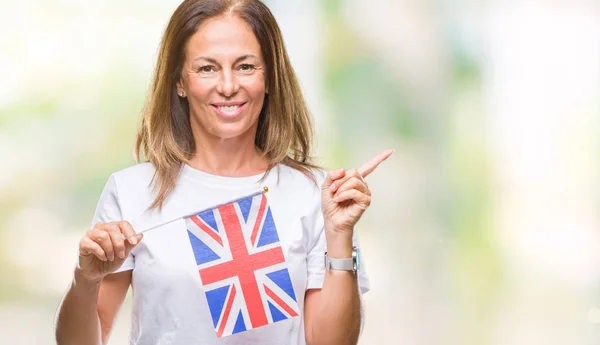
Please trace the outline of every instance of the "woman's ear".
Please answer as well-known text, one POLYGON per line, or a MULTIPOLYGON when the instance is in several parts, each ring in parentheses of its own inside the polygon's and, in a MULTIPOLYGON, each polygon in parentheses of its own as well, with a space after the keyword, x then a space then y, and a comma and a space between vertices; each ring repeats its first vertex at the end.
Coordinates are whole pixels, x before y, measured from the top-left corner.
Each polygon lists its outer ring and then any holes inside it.
POLYGON ((187 96, 186 95, 185 90, 183 86, 183 82, 181 80, 176 83, 176 89, 178 96, 183 98, 187 96))

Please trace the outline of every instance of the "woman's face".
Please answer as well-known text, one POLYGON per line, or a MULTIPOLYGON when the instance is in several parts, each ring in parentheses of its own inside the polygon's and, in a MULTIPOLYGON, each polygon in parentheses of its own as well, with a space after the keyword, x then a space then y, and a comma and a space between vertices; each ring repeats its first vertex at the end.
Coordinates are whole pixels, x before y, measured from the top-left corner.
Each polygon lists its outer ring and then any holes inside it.
POLYGON ((219 140, 251 136, 254 141, 259 115, 263 105, 266 90, 263 59, 258 41, 247 23, 235 15, 225 15, 206 20, 189 40, 186 47, 186 53, 181 80, 177 85, 179 95, 182 91, 190 104, 190 122, 194 134, 219 140))

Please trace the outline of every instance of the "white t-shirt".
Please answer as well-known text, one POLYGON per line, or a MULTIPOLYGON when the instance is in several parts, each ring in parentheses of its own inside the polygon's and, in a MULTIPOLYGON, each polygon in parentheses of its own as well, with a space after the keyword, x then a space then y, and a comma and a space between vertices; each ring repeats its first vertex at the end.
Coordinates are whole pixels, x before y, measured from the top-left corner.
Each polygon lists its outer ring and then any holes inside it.
MULTIPOLYGON (((166 199, 162 211, 148 210, 154 199, 154 194, 149 186, 155 170, 151 163, 142 163, 112 174, 102 194, 92 223, 126 220, 131 222, 136 232, 144 231, 144 238, 133 250, 119 271, 132 270, 133 309, 130 345, 215 345, 220 344, 305 345, 303 314, 305 292, 309 289, 321 288, 324 280, 324 253, 326 249, 320 191, 325 174, 322 170, 316 173, 317 185, 301 172, 280 164, 273 169, 263 181, 258 182, 263 175, 235 178, 210 175, 185 165, 173 193, 166 199)), ((363 294, 370 287, 362 264, 358 284, 363 294)))

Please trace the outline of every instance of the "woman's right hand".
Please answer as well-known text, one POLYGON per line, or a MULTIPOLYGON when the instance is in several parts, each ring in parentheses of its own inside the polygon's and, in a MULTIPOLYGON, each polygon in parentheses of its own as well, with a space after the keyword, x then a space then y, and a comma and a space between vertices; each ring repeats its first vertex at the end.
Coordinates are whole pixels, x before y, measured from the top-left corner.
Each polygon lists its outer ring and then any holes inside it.
POLYGON ((143 234, 136 234, 129 222, 125 221, 120 222, 102 223, 97 223, 92 230, 89 230, 79 243, 79 260, 78 269, 84 278, 92 282, 99 282, 107 275, 114 272, 122 266, 130 251, 143 239, 143 234))

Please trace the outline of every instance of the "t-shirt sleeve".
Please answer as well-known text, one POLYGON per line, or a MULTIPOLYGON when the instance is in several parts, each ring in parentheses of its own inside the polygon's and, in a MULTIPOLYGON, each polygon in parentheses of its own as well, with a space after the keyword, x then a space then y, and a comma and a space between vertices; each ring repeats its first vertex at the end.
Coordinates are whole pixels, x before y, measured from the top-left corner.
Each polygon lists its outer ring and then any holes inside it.
MULTIPOLYGON (((324 254, 327 250, 327 247, 324 228, 324 222, 320 205, 314 210, 309 217, 304 218, 303 221, 306 233, 313 234, 312 239, 308 244, 307 263, 307 285, 306 289, 320 289, 323 285, 325 275, 324 258, 324 254)), ((363 255, 359 255, 360 265, 358 280, 359 287, 362 294, 368 292, 370 288, 369 281, 366 273, 363 259, 363 255)), ((360 249, 355 231, 353 235, 353 244, 360 249)))
MULTIPOLYGON (((119 203, 117 186, 115 176, 111 175, 102 192, 91 224, 92 229, 97 223, 101 222, 106 223, 119 221, 123 220, 123 217, 120 204, 119 203)), ((123 264, 115 273, 116 273, 134 269, 135 259, 133 253, 130 252, 123 264)))

